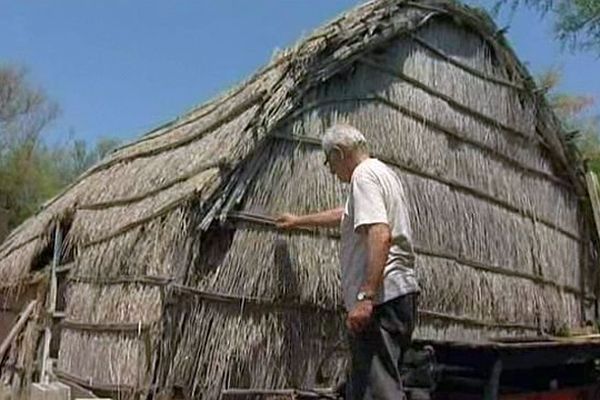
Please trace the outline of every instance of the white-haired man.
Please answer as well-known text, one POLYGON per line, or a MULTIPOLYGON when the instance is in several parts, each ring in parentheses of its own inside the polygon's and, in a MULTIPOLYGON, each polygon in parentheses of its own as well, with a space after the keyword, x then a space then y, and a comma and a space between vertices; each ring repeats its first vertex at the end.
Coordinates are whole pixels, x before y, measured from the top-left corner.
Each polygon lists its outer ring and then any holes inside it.
POLYGON ((341 248, 340 252, 342 291, 347 314, 346 324, 350 333, 351 369, 346 392, 346 399, 405 399, 398 368, 404 351, 409 345, 416 321, 417 299, 419 288, 414 272, 414 254, 411 242, 411 233, 403 188, 399 177, 382 162, 369 156, 366 139, 360 131, 350 125, 338 124, 328 128, 322 140, 322 144, 330 171, 343 182, 350 183, 350 190, 344 207, 306 215, 281 214, 276 221, 280 228, 341 226, 341 248))

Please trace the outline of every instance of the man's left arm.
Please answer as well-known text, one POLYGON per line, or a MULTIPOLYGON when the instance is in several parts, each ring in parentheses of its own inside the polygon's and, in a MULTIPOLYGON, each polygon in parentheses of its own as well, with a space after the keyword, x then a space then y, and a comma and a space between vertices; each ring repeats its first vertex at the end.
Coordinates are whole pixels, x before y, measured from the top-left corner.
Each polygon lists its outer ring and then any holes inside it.
POLYGON ((384 271, 391 244, 391 234, 389 226, 384 223, 377 223, 373 224, 360 226, 360 234, 366 234, 368 255, 366 278, 359 291, 366 293, 369 298, 358 302, 354 308, 349 314, 347 320, 347 326, 351 332, 357 333, 366 328, 372 317, 374 304, 372 299, 375 297, 383 283, 384 271))
POLYGON ((366 279, 360 290, 366 293, 373 298, 378 292, 383 282, 383 275, 391 244, 391 234, 388 224, 378 223, 363 227, 366 231, 367 239, 368 258, 366 279))
POLYGON ((347 325, 351 332, 358 333, 368 325, 372 316, 374 304, 373 299, 378 292, 383 282, 383 274, 389 251, 391 238, 389 223, 382 185, 379 178, 373 170, 362 170, 352 178, 352 194, 354 219, 353 223, 356 234, 366 235, 367 251, 367 262, 365 274, 366 280, 362 282, 361 289, 366 293, 368 298, 357 302, 353 310, 348 314, 347 325))

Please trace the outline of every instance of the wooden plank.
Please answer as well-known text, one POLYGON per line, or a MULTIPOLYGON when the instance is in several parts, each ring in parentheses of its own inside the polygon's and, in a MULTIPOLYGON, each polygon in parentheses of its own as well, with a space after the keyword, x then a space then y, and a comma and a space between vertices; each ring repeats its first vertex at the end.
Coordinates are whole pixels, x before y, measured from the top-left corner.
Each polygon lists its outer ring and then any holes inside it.
POLYGON ((58 381, 70 387, 71 391, 71 399, 96 399, 97 397, 93 392, 71 381, 63 380, 59 378, 58 381))
MULTIPOLYGON (((506 201, 472 187, 466 185, 452 178, 446 178, 434 173, 428 172, 398 160, 393 160, 374 153, 373 152, 372 156, 389 165, 401 169, 409 174, 440 183, 459 191, 488 202, 512 212, 537 221, 569 237, 574 240, 580 241, 582 240, 577 234, 566 229, 547 219, 533 214, 533 212, 518 207, 506 201)), ((407 109, 380 96, 365 97, 348 99, 339 99, 329 100, 316 104, 315 107, 327 103, 346 101, 378 102, 396 109, 400 112, 432 128, 446 133, 452 136, 455 135, 454 131, 426 119, 415 112, 407 109)), ((300 135, 272 134, 268 137, 295 142, 308 145, 321 146, 312 137, 300 135)), ((461 139, 467 143, 475 145, 481 149, 488 149, 491 154, 498 158, 503 157, 499 153, 483 144, 475 144, 476 142, 466 138, 461 139)), ((569 184, 552 175, 543 173, 549 179, 566 186, 569 184)), ((523 171, 528 167, 523 166, 523 171)))
POLYGON ((139 322, 135 323, 88 323, 68 320, 64 320, 58 325, 64 329, 94 332, 127 334, 136 334, 140 335, 141 333, 151 329, 151 324, 139 322))
POLYGON ((588 192, 591 202, 597 235, 600 237, 600 186, 598 182, 598 178, 596 174, 589 170, 586 174, 586 180, 588 192))
MULTIPOLYGON (((62 247, 62 234, 60 224, 57 220, 54 235, 54 240, 53 257, 50 271, 50 284, 47 302, 47 314, 51 316, 53 315, 56 309, 57 293, 57 269, 60 259, 60 255, 62 247)), ((52 366, 50 359, 50 345, 52 338, 52 319, 46 321, 46 325, 44 328, 44 337, 42 359, 42 364, 40 376, 40 382, 46 384, 50 382, 50 373, 52 366)))
POLYGON ((500 383, 500 378, 502 370, 502 360, 498 359, 494 364, 491 370, 490 376, 488 381, 484 389, 484 400, 497 400, 498 398, 500 383))
MULTIPOLYGON (((462 265, 492 273, 506 276, 526 279, 540 284, 554 287, 559 290, 564 291, 580 296, 584 300, 588 300, 595 301, 595 297, 591 294, 584 297, 579 288, 560 284, 545 278, 506 267, 495 265, 487 265, 480 262, 455 255, 447 251, 440 249, 426 248, 418 243, 414 243, 413 247, 416 254, 445 259, 453 261, 462 265)), ((275 219, 272 217, 251 212, 245 211, 239 212, 231 212, 227 214, 227 218, 235 223, 240 222, 246 223, 255 226, 261 226, 271 229, 277 229, 275 219)), ((322 229, 304 228, 300 227, 285 231, 288 233, 295 233, 321 236, 330 238, 336 240, 340 240, 339 232, 322 229)))
POLYGON ((127 384, 110 384, 94 382, 90 377, 82 377, 73 375, 65 371, 59 370, 54 371, 56 376, 60 381, 69 385, 93 391, 99 393, 99 395, 110 394, 119 394, 118 398, 139 398, 134 396, 136 395, 167 388, 160 388, 155 385, 151 385, 146 387, 140 387, 127 384))
POLYGON ((323 389, 314 389, 310 390, 304 389, 303 390, 297 389, 276 389, 254 388, 229 388, 221 391, 222 396, 232 398, 238 397, 255 396, 265 397, 268 398, 272 396, 276 396, 280 397, 283 396, 291 399, 295 399, 299 397, 327 398, 336 399, 337 397, 334 390, 329 388, 323 389))
POLYGON ((0 364, 4 357, 6 352, 16 337, 21 331, 24 328, 27 321, 33 312, 38 301, 34 300, 29 303, 29 304, 25 310, 20 316, 9 333, 0 346, 0 364))

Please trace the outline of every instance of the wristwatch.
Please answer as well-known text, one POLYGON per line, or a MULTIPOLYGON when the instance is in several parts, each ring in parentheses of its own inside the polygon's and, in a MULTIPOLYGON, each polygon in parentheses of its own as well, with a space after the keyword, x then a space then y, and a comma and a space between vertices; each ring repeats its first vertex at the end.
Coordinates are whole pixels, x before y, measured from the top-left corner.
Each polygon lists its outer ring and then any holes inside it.
POLYGON ((362 301, 367 300, 373 300, 374 296, 373 294, 365 291, 359 291, 356 298, 358 302, 362 301))

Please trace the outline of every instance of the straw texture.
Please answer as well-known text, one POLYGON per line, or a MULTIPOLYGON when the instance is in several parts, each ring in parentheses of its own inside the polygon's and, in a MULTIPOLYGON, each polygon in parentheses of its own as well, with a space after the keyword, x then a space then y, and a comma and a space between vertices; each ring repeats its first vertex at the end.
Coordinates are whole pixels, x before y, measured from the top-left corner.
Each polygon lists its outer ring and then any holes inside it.
MULTIPOLYGON (((559 333, 582 324, 593 314, 597 276, 591 271, 596 259, 591 232, 580 163, 561 137, 561 128, 528 73, 485 15, 449 0, 400 1, 377 0, 350 11, 274 57, 268 65, 241 84, 110 154, 13 232, 0 247, 0 280, 15 288, 47 265, 54 245, 52 234, 57 223, 66 238, 60 263, 70 265, 66 283, 66 318, 62 323, 58 369, 95 387, 123 387, 138 393, 171 394, 177 390, 192 398, 216 399, 225 387, 263 388, 328 386, 342 378, 346 361, 338 263, 339 235, 336 229, 280 232, 274 226, 272 217, 281 212, 304 213, 343 205, 348 190, 325 169, 319 143, 326 126, 345 121, 365 132, 373 154, 394 169, 405 185, 417 257, 417 271, 422 287, 418 337, 436 340, 485 341, 493 337, 559 333)), ((22 363, 31 372, 33 364, 22 363)))

